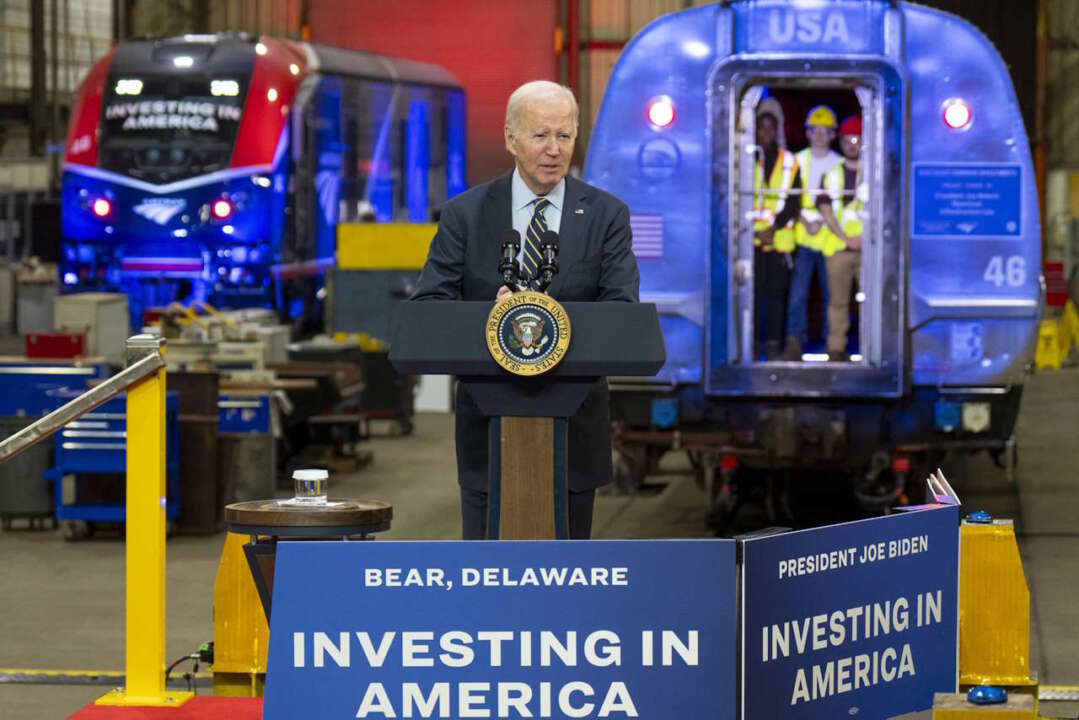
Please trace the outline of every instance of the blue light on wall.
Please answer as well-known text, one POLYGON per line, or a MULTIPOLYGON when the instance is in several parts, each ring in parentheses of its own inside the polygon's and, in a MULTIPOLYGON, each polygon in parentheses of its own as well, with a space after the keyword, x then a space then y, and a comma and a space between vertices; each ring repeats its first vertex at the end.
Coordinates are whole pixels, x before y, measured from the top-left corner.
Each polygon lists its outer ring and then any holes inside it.
POLYGON ((410 103, 406 134, 406 200, 410 222, 426 222, 430 219, 428 209, 429 134, 427 118, 427 108, 423 101, 415 100, 410 103))
POLYGON ((465 98, 463 92, 450 92, 448 96, 447 115, 447 163, 446 167, 447 177, 447 200, 462 192, 467 188, 465 146, 466 136, 465 98))

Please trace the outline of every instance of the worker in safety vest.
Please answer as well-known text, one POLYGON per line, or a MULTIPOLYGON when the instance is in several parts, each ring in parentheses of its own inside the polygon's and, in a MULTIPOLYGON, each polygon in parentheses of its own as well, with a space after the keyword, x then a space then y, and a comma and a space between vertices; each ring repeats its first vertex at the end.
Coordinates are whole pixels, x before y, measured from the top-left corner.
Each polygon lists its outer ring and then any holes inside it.
POLYGON ((868 188, 862 173, 862 122, 860 116, 850 116, 842 122, 839 133, 843 161, 823 176, 821 187, 823 193, 817 196, 817 206, 831 233, 829 241, 822 249, 826 264, 830 296, 827 308, 828 322, 827 350, 830 361, 845 361, 849 359, 846 352, 850 315, 850 296, 852 287, 859 283, 863 229, 867 216, 865 211, 868 199, 868 188))
POLYGON ((766 109, 758 109, 756 123, 756 158, 754 173, 752 217, 755 249, 754 296, 756 312, 755 338, 764 342, 765 360, 779 360, 781 355, 791 252, 795 246, 795 222, 800 210, 798 195, 791 192, 802 188, 798 166, 793 153, 776 143, 779 120, 771 106, 766 109))
POLYGON ((828 302, 829 291, 822 249, 829 241, 831 231, 825 226, 815 201, 822 177, 843 159, 831 149, 837 126, 835 112, 827 106, 818 105, 809 112, 806 118, 806 130, 809 146, 796 154, 804 190, 801 195, 801 211, 795 234, 796 248, 793 258, 793 269, 787 314, 786 329, 787 338, 782 359, 793 361, 800 361, 807 328, 807 307, 812 276, 817 275, 824 304, 828 302))

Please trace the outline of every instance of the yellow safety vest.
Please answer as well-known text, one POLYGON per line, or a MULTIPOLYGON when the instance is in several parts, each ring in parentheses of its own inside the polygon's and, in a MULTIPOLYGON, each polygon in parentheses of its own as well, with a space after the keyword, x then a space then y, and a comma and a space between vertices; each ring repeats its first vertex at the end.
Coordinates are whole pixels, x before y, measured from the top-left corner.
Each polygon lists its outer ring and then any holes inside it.
POLYGON ((821 227, 816 234, 809 234, 803 222, 798 222, 795 229, 795 238, 797 245, 816 251, 820 251, 832 242, 834 235, 827 226, 823 224, 823 219, 816 207, 816 195, 812 192, 820 188, 809 188, 809 170, 812 159, 811 149, 807 147, 796 154, 797 165, 802 169, 802 181, 803 191, 801 195, 801 220, 818 221, 822 223, 821 227))
MULTIPOLYGON (((793 153, 778 147, 777 158, 769 178, 765 182, 762 162, 755 163, 754 182, 753 209, 751 215, 755 232, 768 229, 773 226, 778 216, 784 209, 797 168, 793 153)), ((793 221, 786 227, 776 228, 773 237, 773 245, 764 249, 788 253, 793 251, 795 242, 793 221)), ((755 237, 754 242, 755 246, 761 246, 761 241, 755 237)))
MULTIPOLYGON (((845 188, 845 174, 842 162, 824 175, 824 186, 830 198, 834 215, 843 232, 849 236, 862 234, 864 222, 867 218, 865 204, 868 188, 864 182, 859 183, 853 198, 844 205, 842 199, 845 188)), ((845 242, 833 233, 829 232, 829 239, 826 245, 822 247, 823 254, 828 257, 847 248, 845 242)))

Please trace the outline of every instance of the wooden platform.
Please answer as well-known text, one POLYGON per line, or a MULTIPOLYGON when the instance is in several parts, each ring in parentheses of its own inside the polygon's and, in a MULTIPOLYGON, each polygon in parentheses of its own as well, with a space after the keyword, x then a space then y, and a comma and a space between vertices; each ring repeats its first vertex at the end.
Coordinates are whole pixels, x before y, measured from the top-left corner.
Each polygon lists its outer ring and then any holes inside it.
POLYGON ((1037 715, 1033 695, 1009 692, 1006 703, 990 705, 979 705, 968 702, 965 694, 938 693, 934 695, 933 720, 977 720, 982 717, 992 720, 1037 720, 1037 715))

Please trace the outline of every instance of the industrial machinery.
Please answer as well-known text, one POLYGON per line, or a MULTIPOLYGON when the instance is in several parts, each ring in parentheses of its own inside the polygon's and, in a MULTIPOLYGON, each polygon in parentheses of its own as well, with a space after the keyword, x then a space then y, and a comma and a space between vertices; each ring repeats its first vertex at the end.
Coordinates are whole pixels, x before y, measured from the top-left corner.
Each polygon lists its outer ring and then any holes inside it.
POLYGON ((206 301, 223 308, 271 307, 300 330, 321 326, 325 273, 333 262, 337 223, 355 220, 429 222, 442 203, 465 188, 465 110, 463 93, 455 79, 440 67, 365 53, 269 37, 223 34, 134 41, 116 46, 90 70, 78 93, 71 117, 62 185, 62 289, 66 292, 96 290, 127 292, 135 328, 142 325, 142 310, 174 301, 206 301))
POLYGON ((885 508, 904 500, 908 478, 925 477, 934 455, 944 451, 989 450, 1010 467, 1015 457, 1013 436, 1023 384, 1037 339, 1040 304, 1040 225, 1034 167, 1008 68, 986 38, 965 20, 911 3, 864 0, 812 3, 745 0, 694 8, 662 17, 645 28, 627 45, 612 73, 591 138, 583 178, 621 197, 629 207, 641 277, 641 299, 659 306, 669 360, 652 383, 611 381, 619 481, 634 487, 669 449, 687 449, 708 491, 711 524, 726 523, 752 479, 777 478, 806 467, 850 475, 856 496, 866 508, 885 508), (760 320, 755 315, 754 213, 759 209, 757 117, 766 103, 779 119, 779 141, 796 151, 810 107, 830 104, 834 116, 860 118, 862 151, 858 199, 862 202, 861 284, 851 298, 852 331, 843 359, 830 358, 811 342, 823 325, 824 302, 809 295, 809 341, 799 359, 778 360, 759 352, 760 320))

